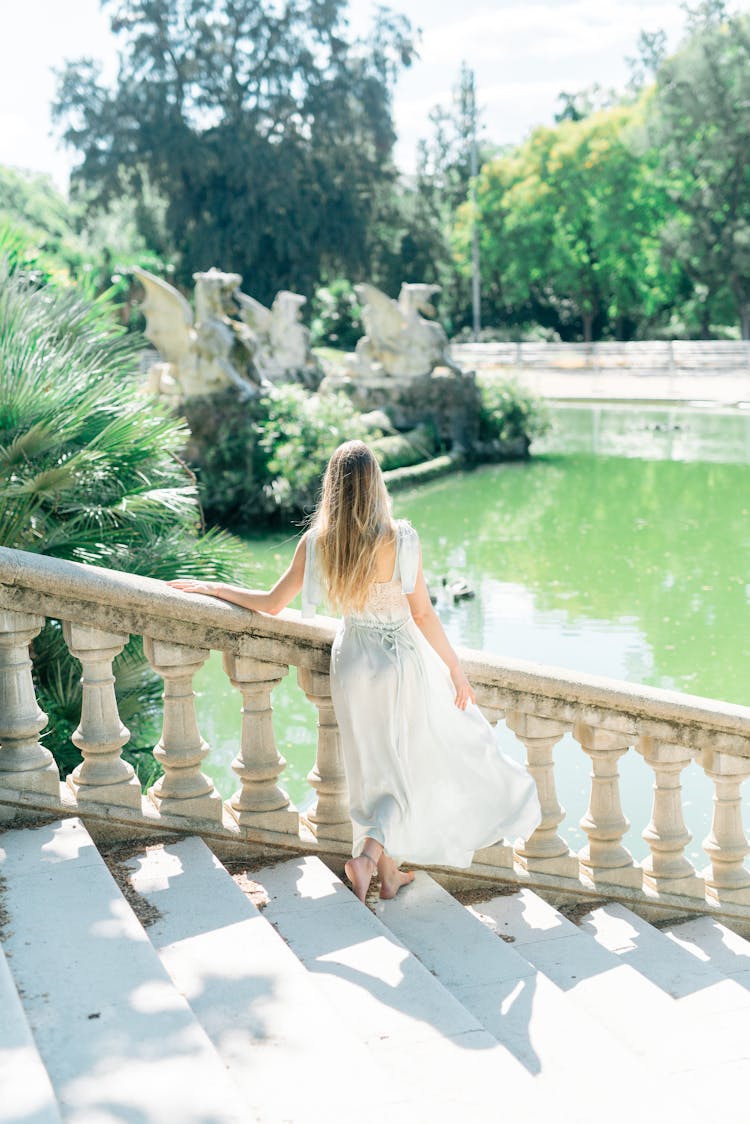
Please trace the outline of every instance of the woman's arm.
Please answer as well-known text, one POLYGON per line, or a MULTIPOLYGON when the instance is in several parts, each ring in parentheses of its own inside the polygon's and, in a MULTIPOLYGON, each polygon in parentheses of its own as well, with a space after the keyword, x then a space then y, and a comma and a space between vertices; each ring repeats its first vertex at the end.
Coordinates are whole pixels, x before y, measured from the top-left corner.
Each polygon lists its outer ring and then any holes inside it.
POLYGON ((447 637, 431 602, 422 569, 421 555, 414 592, 407 595, 414 621, 433 648, 448 667, 456 692, 455 704, 461 709, 465 709, 469 702, 475 702, 474 692, 460 665, 458 658, 447 637))
POLYGON ((243 608, 275 615, 285 608, 302 589, 306 554, 305 535, 303 535, 296 547, 295 553, 289 566, 270 591, 249 590, 244 588, 219 582, 203 581, 191 579, 176 579, 166 583, 179 590, 189 593, 209 595, 235 604, 243 608))

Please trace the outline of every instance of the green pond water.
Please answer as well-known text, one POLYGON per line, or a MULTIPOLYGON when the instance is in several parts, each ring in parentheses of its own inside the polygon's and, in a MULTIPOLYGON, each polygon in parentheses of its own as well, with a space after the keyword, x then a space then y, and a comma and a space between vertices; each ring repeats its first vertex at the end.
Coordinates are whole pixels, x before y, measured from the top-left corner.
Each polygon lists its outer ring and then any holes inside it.
MULTIPOLYGON (((553 410, 553 429, 529 463, 494 466, 454 475, 393 497, 396 515, 409 518, 421 534, 426 579, 438 596, 437 610, 453 644, 744 704, 750 703, 750 414, 644 407, 560 407, 553 410), (461 576, 476 590, 476 598, 456 604, 442 595, 442 580, 461 576)), ((196 678, 200 727, 212 750, 205 767, 225 797, 238 786, 230 767, 240 736, 239 696, 224 677, 219 654, 214 654, 196 678)), ((297 687, 294 668, 274 694, 274 725, 278 746, 288 763, 282 783, 301 808, 313 797, 305 778, 315 759, 315 710, 297 687)), ((558 792, 568 814, 560 831, 576 849, 586 841, 578 825, 588 802, 590 762, 569 735, 555 749, 558 792)), ((647 851, 639 835, 649 821, 653 776, 638 754, 631 752, 620 759, 623 808, 632 825, 625 842, 639 860, 647 851)), ((699 867, 706 865, 701 843, 709 830, 712 786, 695 764, 683 773, 685 817, 694 839, 686 852, 699 867)), ((291 559, 297 534, 293 532, 245 539, 257 587, 269 585, 291 559)), ((504 750, 523 761, 525 750, 501 723, 499 735, 504 750)))

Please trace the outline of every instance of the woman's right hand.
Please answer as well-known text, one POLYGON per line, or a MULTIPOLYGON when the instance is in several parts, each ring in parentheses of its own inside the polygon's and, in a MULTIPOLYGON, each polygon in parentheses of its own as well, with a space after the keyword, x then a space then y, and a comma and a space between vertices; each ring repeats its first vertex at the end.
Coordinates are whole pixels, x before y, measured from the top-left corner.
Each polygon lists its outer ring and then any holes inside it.
POLYGON ((456 691, 455 704, 458 708, 465 710, 468 704, 475 702, 475 696, 474 691, 460 665, 456 664, 451 670, 451 678, 456 691))

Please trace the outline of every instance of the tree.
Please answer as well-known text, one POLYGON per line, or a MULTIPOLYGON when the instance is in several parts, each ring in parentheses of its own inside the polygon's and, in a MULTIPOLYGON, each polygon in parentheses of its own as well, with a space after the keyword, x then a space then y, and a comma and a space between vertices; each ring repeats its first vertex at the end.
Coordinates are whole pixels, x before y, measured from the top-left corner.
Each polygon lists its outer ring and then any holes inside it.
POLYGON ((555 124, 566 120, 576 122, 581 121, 602 109, 610 108, 621 100, 616 91, 602 88, 597 82, 590 86, 574 92, 562 91, 557 99, 561 107, 555 115, 555 124))
POLYGON ((676 55, 662 60, 656 73, 656 88, 651 102, 650 133, 675 214, 664 227, 663 244, 667 258, 677 263, 689 277, 700 305, 701 334, 709 335, 712 314, 727 296, 735 309, 743 338, 750 338, 750 167, 747 156, 750 140, 750 17, 729 12, 722 0, 710 0, 688 10, 688 38, 676 55))
POLYGON ((158 240, 151 229, 149 242, 138 232, 135 216, 139 207, 153 216, 155 209, 149 197, 139 203, 125 198, 114 200, 107 210, 91 214, 82 200, 72 202, 63 196, 48 177, 0 165, 0 253, 38 281, 74 282, 92 297, 107 291, 120 306, 118 310, 123 323, 129 323, 133 309, 131 267, 135 265, 160 272, 165 264, 152 248, 158 240))
POLYGON ((319 276, 361 275, 368 265, 370 222, 395 178, 390 92, 400 67, 410 65, 414 52, 409 21, 380 7, 367 40, 353 40, 346 31, 345 0, 305 0, 282 6, 267 0, 102 0, 112 12, 111 28, 121 43, 119 74, 113 90, 103 85, 98 67, 90 59, 67 63, 60 76, 55 112, 66 142, 82 154, 74 177, 102 206, 125 191, 138 197, 146 183, 166 201, 165 223, 172 246, 179 254, 179 277, 186 282, 193 271, 215 264, 242 274, 255 296, 268 301, 281 286, 309 292, 319 276))
MULTIPOLYGON (((598 111, 579 120, 564 119, 554 128, 537 128, 521 147, 485 165, 479 178, 477 197, 482 235, 483 287, 508 320, 535 319, 569 337, 580 332, 586 341, 607 332, 630 336, 639 322, 656 311, 664 295, 659 263, 658 229, 663 218, 664 195, 652 173, 649 157, 638 143, 644 114, 642 102, 598 111)), ((468 212, 461 211, 456 241, 465 263, 468 259, 468 212)))
POLYGON ((656 75, 666 56, 667 38, 666 33, 662 30, 657 30, 653 32, 642 30, 639 35, 636 46, 637 56, 626 58, 631 74, 628 86, 633 93, 640 94, 644 89, 655 81, 656 75))

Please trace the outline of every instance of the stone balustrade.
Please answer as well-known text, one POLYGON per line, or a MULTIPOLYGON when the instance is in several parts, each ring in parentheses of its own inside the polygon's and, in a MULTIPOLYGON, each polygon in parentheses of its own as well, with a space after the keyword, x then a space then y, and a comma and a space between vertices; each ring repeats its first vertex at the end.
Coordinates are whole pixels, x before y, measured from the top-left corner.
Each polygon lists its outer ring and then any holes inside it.
POLYGON ((716 341, 668 340, 664 341, 597 341, 590 343, 504 342, 453 344, 451 353, 460 365, 481 371, 507 368, 514 371, 555 369, 561 371, 606 371, 699 374, 746 372, 750 367, 750 341, 716 341))
MULTIPOLYGON (((122 832, 172 831, 202 834, 220 854, 273 847, 345 855, 351 843, 344 772, 330 692, 329 658, 336 622, 323 616, 307 621, 291 609, 274 618, 251 613, 214 599, 185 596, 159 581, 0 548, 0 818, 21 808, 70 812, 122 832), (82 666, 82 719, 72 738, 84 761, 62 785, 50 753, 39 740, 46 721, 35 700, 30 648, 46 617, 61 621, 66 644, 82 666), (129 735, 117 712, 111 663, 131 635, 143 636, 145 654, 164 684, 163 731, 155 750, 165 775, 144 795, 121 753, 129 735), (201 767, 210 750, 198 731, 191 680, 212 649, 222 651, 226 674, 237 689, 243 729, 233 766, 240 785, 224 804, 201 767), (317 759, 309 778, 318 798, 310 812, 301 816, 283 789, 284 761, 277 749, 272 724, 272 691, 292 666, 318 717, 317 759)), ((463 650, 462 660, 489 721, 503 720, 525 747, 527 766, 538 787, 543 822, 528 840, 502 841, 476 854, 470 877, 529 885, 560 898, 621 900, 648 917, 710 912, 750 929, 750 874, 744 862, 749 848, 742 824, 741 784, 750 774, 750 708, 491 656, 463 650), (569 734, 592 763, 588 808, 579 824, 588 840, 578 854, 572 852, 559 830, 567 815, 557 796, 555 748, 569 734), (650 854, 638 864, 622 841, 629 827, 619 782, 618 761, 637 752, 653 776, 653 812, 642 833, 650 854), (712 829, 703 844, 708 865, 696 872, 684 851, 690 839, 683 817, 681 775, 687 767, 700 767, 714 786, 712 829)))

